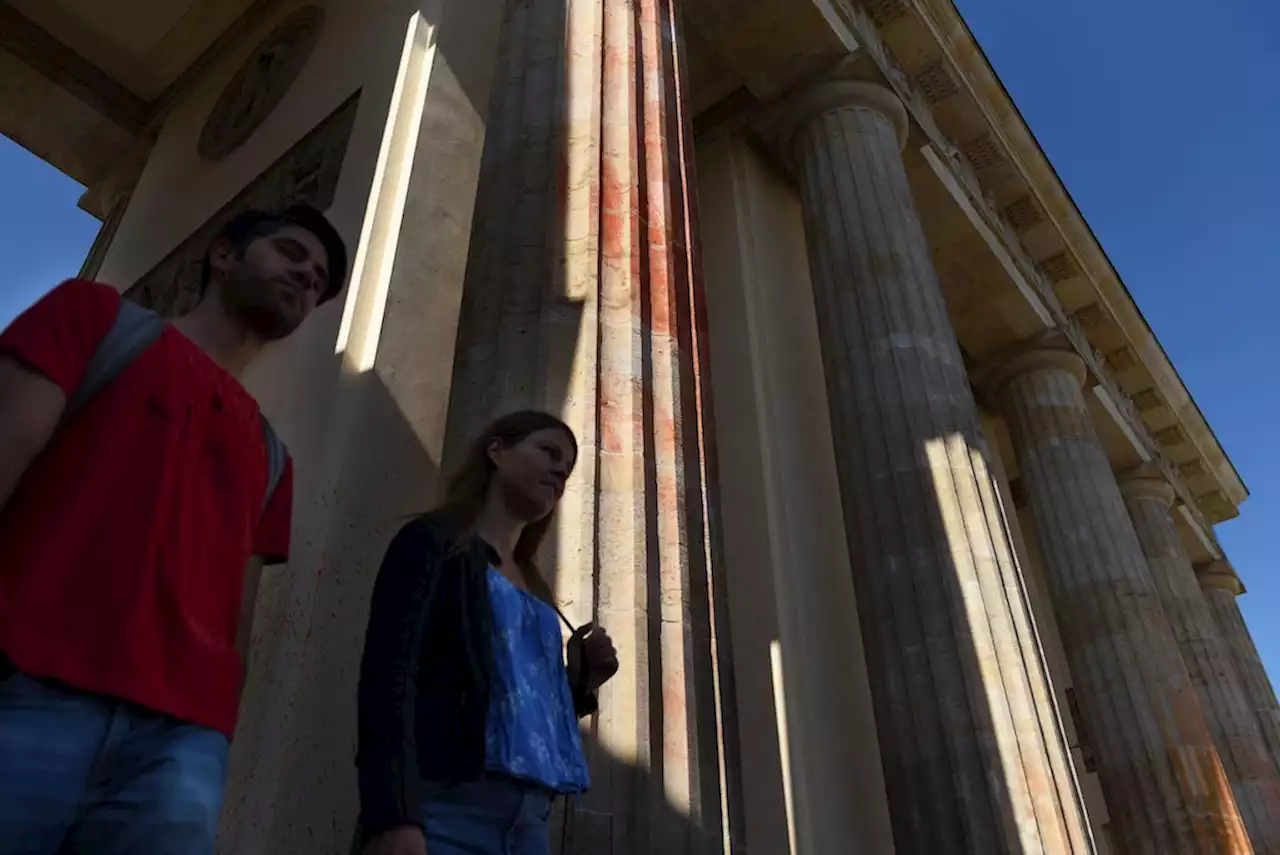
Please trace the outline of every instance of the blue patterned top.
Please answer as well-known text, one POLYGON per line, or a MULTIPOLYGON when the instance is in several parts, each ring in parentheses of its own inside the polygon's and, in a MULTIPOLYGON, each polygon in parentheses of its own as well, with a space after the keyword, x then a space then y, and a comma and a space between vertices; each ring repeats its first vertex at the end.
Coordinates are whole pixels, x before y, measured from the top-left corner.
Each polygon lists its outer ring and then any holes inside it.
POLYGON ((559 793, 578 793, 587 790, 589 778, 563 657, 563 644, 557 615, 550 606, 514 585, 497 570, 489 568, 488 587, 493 612, 495 676, 486 730, 486 769, 541 784, 559 793))

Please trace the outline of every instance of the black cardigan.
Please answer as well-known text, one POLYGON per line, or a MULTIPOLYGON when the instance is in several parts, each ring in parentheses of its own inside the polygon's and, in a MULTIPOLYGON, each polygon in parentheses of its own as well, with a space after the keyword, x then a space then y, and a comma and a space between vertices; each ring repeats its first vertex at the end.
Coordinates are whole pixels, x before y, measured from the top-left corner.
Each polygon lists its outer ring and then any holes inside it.
MULTIPOLYGON (((389 544, 375 583, 359 681, 357 763, 361 805, 360 830, 364 838, 395 826, 421 824, 422 782, 455 782, 479 779, 484 773, 486 725, 493 679, 492 616, 487 577, 488 566, 499 563, 491 548, 477 537, 460 543, 457 527, 439 512, 410 521, 389 544)), ((579 717, 596 711, 595 695, 574 689, 574 705, 579 717)))

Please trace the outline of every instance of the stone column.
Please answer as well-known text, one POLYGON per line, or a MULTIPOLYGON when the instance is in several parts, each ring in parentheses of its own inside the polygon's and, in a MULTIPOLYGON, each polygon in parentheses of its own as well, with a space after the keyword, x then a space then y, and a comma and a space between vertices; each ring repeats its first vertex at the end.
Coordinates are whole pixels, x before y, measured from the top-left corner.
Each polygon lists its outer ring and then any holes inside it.
POLYGON ((578 435, 579 457, 542 563, 571 621, 595 621, 612 634, 622 667, 600 696, 600 713, 585 723, 592 784, 568 821, 569 851, 581 853, 712 853, 726 849, 737 807, 737 773, 728 644, 713 538, 715 473, 707 389, 701 277, 696 247, 692 147, 677 16, 668 0, 514 0, 507 4, 495 91, 489 106, 486 141, 460 323, 445 453, 446 469, 492 417, 520 408, 539 408, 561 415, 578 435))
POLYGON ((991 380, 1010 430, 1041 547, 1045 572, 1085 727, 1093 747, 1119 850, 1127 855, 1166 855, 1170 853, 1249 853, 1250 845, 1202 712, 1105 451, 1096 435, 1082 390, 1087 370, 1078 356, 1063 350, 1038 350, 1021 353, 1001 366, 991 380))
POLYGON ((106 215, 77 276, 82 279, 95 279, 109 250, 129 202, 131 191, 125 191, 111 197, 106 215))
POLYGON ((134 141, 124 156, 112 166, 107 176, 88 189, 80 202, 81 207, 91 212, 96 211, 102 213, 102 224, 78 274, 80 279, 95 279, 111 249, 116 234, 127 210, 132 196, 151 154, 152 141, 134 141))
POLYGON ((1269 755, 1258 724, 1230 658, 1230 654, 1201 591, 1191 562, 1185 551, 1170 513, 1175 494, 1173 488, 1157 473, 1143 469, 1121 480, 1121 491, 1138 536, 1158 594, 1196 691, 1256 853, 1280 853, 1280 772, 1269 755))
POLYGON ((790 103, 783 134, 799 180, 831 407, 839 478, 896 847, 903 853, 1085 853, 1092 850, 1004 515, 993 483, 978 413, 899 153, 908 127, 904 108, 889 91, 864 82, 842 82, 818 87, 790 103))
POLYGON ((1231 655, 1233 665, 1247 700, 1256 717, 1273 761, 1280 765, 1280 708, 1274 688, 1238 606, 1237 596, 1244 593, 1244 588, 1235 572, 1226 562, 1216 561, 1197 568, 1197 576, 1205 599, 1231 655))

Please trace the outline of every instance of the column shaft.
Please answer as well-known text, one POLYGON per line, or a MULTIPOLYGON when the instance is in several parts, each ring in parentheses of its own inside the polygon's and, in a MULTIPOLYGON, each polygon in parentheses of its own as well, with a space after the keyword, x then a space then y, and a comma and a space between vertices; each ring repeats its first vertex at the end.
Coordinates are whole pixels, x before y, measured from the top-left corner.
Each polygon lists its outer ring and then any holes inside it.
POLYGON ((1226 643, 1236 672, 1247 700, 1253 710, 1273 761, 1280 766, 1280 706, 1275 691, 1238 605, 1237 597, 1244 590, 1233 570, 1223 562, 1215 562, 1200 569, 1197 575, 1207 604, 1226 643))
POLYGON ((1174 497, 1173 488, 1163 481, 1139 476, 1123 480, 1121 489, 1158 593, 1199 699, 1238 806, 1256 853, 1280 853, 1280 772, 1270 758, 1259 727, 1230 659, 1229 651, 1213 619, 1169 511, 1174 497))
POLYGON ((1017 853, 1086 853, 1092 849, 1004 517, 990 473, 976 405, 901 159, 899 141, 907 126, 902 107, 886 89, 847 81, 814 90, 795 103, 786 135, 799 178, 830 400, 847 532, 897 851, 914 855, 1017 853))
POLYGON ((1084 364, 1066 351, 1035 351, 1013 358, 993 381, 1010 428, 1041 546, 1045 570, 1086 731, 1093 746, 1119 849, 1127 855, 1164 855, 1200 853, 1249 853, 1250 846, 1198 701, 1153 584, 1147 564, 1105 452, 1095 432, 1082 391, 1084 364))
POLYGON ((112 201, 100 228, 77 276, 82 279, 93 279, 97 276, 113 242, 116 233, 126 211, 132 194, 130 190, 119 194, 112 201))
POLYGON ((620 653, 621 671, 604 689, 586 738, 593 785, 569 820, 570 851, 591 854, 723 852, 737 794, 728 640, 712 542, 714 463, 706 393, 700 272, 694 237, 692 155, 676 16, 668 0, 513 0, 508 6, 495 93, 491 105, 461 318, 446 446, 447 462, 496 414, 530 406, 562 415, 578 435, 580 454, 543 564, 568 615, 576 622, 596 621, 611 633, 620 653))

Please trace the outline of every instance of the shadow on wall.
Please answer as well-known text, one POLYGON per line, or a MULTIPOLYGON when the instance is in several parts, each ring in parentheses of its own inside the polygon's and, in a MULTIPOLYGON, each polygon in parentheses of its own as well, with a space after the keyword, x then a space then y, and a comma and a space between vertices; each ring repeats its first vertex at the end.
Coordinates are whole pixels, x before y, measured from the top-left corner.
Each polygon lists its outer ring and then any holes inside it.
POLYGON ((381 557, 392 535, 410 516, 434 506, 440 473, 392 394, 375 371, 339 377, 327 448, 340 448, 343 458, 337 478, 327 484, 312 476, 306 493, 299 492, 296 531, 307 543, 296 544, 294 562, 266 576, 259 596, 253 666, 246 687, 233 751, 219 852, 242 854, 265 850, 291 832, 327 852, 326 838, 340 840, 354 824, 355 692, 371 593, 381 557))
POLYGON ((664 853, 726 853, 730 851, 718 826, 704 827, 671 802, 664 793, 662 783, 653 771, 623 761, 612 755, 607 747, 584 735, 584 749, 590 761, 593 788, 597 779, 617 781, 625 779, 633 781, 635 812, 598 813, 590 809, 590 793, 570 799, 558 799, 552 815, 551 839, 553 855, 570 855, 574 853, 664 853))

